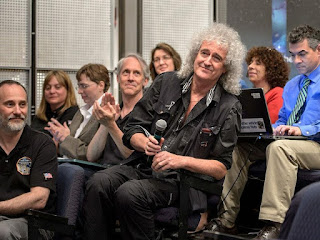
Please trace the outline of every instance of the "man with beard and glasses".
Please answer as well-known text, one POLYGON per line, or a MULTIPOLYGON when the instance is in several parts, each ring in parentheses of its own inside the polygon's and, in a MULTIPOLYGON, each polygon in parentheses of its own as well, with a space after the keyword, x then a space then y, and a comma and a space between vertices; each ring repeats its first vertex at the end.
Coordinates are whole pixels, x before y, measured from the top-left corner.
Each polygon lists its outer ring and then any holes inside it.
MULTIPOLYGON (((28 209, 40 209, 47 212, 54 212, 55 208, 56 183, 57 161, 55 146, 51 138, 45 134, 31 129, 26 123, 27 119, 28 106, 26 89, 18 82, 11 80, 5 80, 0 83, 0 239, 28 239, 28 223, 24 213, 28 209)), ((41 231, 41 233, 47 240, 53 235, 49 232, 41 231)))

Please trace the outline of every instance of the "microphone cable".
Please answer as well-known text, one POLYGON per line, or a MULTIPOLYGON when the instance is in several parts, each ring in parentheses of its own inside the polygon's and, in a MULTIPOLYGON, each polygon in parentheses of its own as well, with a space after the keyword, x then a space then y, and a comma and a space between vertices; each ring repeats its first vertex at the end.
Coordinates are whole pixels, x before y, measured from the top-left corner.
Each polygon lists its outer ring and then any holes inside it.
MULTIPOLYGON (((253 148, 251 148, 257 143, 257 141, 261 139, 261 135, 260 135, 258 136, 257 136, 253 144, 252 147, 251 147, 250 147, 248 155, 244 162, 244 163, 240 169, 240 170, 236 178, 232 184, 226 195, 223 197, 217 206, 218 211, 219 213, 220 206, 222 202, 223 204, 225 200, 231 191, 235 184, 237 180, 238 180, 243 169, 246 165, 249 160, 251 154, 253 150, 253 148)), ((220 214, 218 215, 220 215, 224 212, 220 212, 220 214)))

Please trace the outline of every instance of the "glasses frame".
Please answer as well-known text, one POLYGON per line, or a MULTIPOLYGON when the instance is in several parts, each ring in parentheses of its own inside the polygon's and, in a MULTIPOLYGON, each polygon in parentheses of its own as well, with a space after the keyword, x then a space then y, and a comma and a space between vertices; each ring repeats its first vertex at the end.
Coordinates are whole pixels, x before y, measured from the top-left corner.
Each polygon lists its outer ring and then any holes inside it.
POLYGON ((94 83, 90 84, 86 84, 80 83, 81 84, 77 84, 76 88, 75 86, 76 90, 82 89, 83 90, 84 90, 93 85, 94 85, 94 83))
POLYGON ((170 60, 171 59, 173 58, 169 55, 165 55, 160 58, 157 58, 152 61, 155 65, 156 64, 160 63, 161 59, 162 59, 163 62, 166 62, 170 60))

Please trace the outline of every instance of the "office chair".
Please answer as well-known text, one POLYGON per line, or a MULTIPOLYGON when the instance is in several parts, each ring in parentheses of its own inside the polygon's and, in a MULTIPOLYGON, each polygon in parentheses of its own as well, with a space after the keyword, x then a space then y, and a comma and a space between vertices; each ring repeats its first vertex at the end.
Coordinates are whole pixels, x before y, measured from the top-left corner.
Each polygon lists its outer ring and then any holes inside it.
POLYGON ((37 210, 29 209, 27 212, 29 239, 39 239, 39 229, 49 230, 55 232, 55 239, 61 239, 66 236, 72 239, 77 218, 83 197, 83 191, 85 176, 84 170, 79 166, 66 163, 58 165, 57 184, 57 194, 56 215, 43 212, 37 210))
POLYGON ((194 230, 198 223, 200 218, 200 213, 196 211, 193 212, 190 202, 189 195, 190 188, 193 188, 199 190, 208 194, 208 199, 203 200, 208 202, 208 207, 216 208, 219 202, 222 191, 222 186, 223 180, 217 180, 209 176, 196 174, 186 170, 180 170, 180 197, 179 206, 175 207, 170 207, 162 208, 156 211, 155 216, 155 221, 162 226, 162 230, 159 231, 158 239, 160 239, 168 227, 175 232, 178 227, 178 239, 184 240, 187 239, 187 232, 190 228, 194 230))
POLYGON ((320 195, 320 185, 318 182, 317 184, 313 184, 307 187, 304 192, 300 203, 288 235, 288 240, 298 240, 302 239, 315 240, 319 239, 320 234, 320 230, 319 226, 320 220, 319 213, 320 215, 320 207, 319 203, 320 195))
MULTIPOLYGON (((253 231, 257 231, 265 224, 257 220, 258 218, 261 201, 266 170, 266 161, 257 161, 250 166, 248 174, 248 180, 247 185, 245 189, 241 198, 241 207, 237 221, 240 228, 242 228, 246 231, 252 232, 253 231)), ((320 181, 320 170, 311 170, 299 169, 298 171, 296 187, 295 192, 299 191, 306 186, 312 183, 320 181)))

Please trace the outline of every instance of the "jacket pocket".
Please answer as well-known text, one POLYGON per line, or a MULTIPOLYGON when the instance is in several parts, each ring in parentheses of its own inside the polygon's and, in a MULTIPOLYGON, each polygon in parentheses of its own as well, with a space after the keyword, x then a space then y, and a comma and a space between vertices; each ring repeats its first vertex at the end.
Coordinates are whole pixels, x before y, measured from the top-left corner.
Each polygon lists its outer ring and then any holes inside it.
POLYGON ((212 123, 203 123, 200 130, 199 135, 198 143, 197 144, 199 145, 198 150, 194 150, 196 151, 196 155, 201 158, 206 158, 209 156, 210 152, 212 149, 216 140, 216 139, 221 127, 212 125, 212 123))

